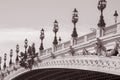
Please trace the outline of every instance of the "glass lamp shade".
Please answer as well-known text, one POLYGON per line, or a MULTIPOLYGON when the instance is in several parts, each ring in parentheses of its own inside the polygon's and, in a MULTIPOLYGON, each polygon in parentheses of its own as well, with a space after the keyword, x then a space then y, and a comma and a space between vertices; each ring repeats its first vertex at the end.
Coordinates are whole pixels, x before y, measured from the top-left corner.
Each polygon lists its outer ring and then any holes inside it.
POLYGON ((57 20, 55 20, 54 25, 53 31, 55 32, 59 31, 57 30, 59 29, 57 20))
POLYGON ((19 45, 17 43, 16 47, 16 51, 18 54, 19 50, 19 45))
POLYGON ((28 42, 27 38, 26 40, 25 38, 25 44, 29 43, 28 42))

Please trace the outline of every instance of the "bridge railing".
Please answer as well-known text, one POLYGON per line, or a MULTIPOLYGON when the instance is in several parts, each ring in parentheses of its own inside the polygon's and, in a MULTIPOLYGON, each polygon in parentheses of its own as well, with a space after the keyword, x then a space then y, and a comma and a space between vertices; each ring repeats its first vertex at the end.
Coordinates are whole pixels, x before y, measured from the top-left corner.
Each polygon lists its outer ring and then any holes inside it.
POLYGON ((117 25, 116 24, 105 28, 104 29, 104 36, 107 35, 113 34, 117 33, 117 25))
POLYGON ((51 53, 52 52, 52 48, 48 48, 48 49, 43 50, 41 55, 39 56, 46 55, 47 53, 51 53))
POLYGON ((66 48, 70 46, 71 45, 70 41, 68 41, 62 44, 64 47, 62 48, 66 48))
MULTIPOLYGON (((92 33, 87 34, 83 36, 77 38, 77 44, 73 45, 73 48, 77 51, 75 52, 79 51, 80 54, 83 50, 82 49, 87 47, 89 51, 90 50, 94 50, 92 49, 90 49, 88 48, 95 47, 95 43, 97 42, 96 37, 97 39, 97 33, 96 32, 92 32, 92 33)), ((48 52, 46 53, 48 54, 44 53, 46 54, 42 53, 45 55, 40 56, 40 59, 44 59, 44 60, 51 57, 51 53, 52 53, 56 56, 62 55, 63 54, 68 53, 69 50, 70 52, 70 48, 69 48, 71 45, 71 41, 67 41, 67 42, 62 43, 58 45, 57 46, 57 50, 54 52, 52 52, 53 51, 51 47, 50 49, 51 49, 51 52, 48 52)), ((103 44, 105 40, 105 45, 106 43, 106 42, 110 40, 115 41, 117 37, 115 37, 113 39, 113 36, 120 34, 120 30, 118 30, 120 26, 119 24, 120 24, 120 23, 118 23, 117 24, 110 26, 104 28, 104 32, 105 30, 104 35, 105 36, 99 38, 103 40, 103 44)), ((120 36, 118 36, 119 39, 120 37, 120 36)), ((108 47, 108 46, 109 45, 105 46, 108 47)))
MULTIPOLYGON (((91 33, 78 37, 76 41, 77 43, 78 44, 74 44, 77 45, 82 44, 86 42, 97 38, 97 35, 100 34, 96 32, 98 31, 96 31, 91 33)), ((106 36, 120 33, 120 29, 119 31, 120 27, 120 24, 119 26, 120 23, 119 23, 112 25, 104 28, 104 32, 103 37, 106 36)), ((69 47, 72 43, 72 41, 70 40, 68 41, 67 41, 63 43, 57 45, 56 48, 55 52, 61 50, 62 50, 69 47)), ((44 54, 48 53, 47 50, 51 49, 49 50, 51 51, 48 51, 51 52, 55 50, 51 50, 53 49, 51 48, 47 49, 46 48, 45 52, 42 53, 44 54)))
POLYGON ((87 36, 80 36, 82 37, 78 37, 76 43, 77 41, 77 45, 78 44, 85 42, 85 37, 87 36))
POLYGON ((96 32, 93 32, 87 35, 87 41, 91 40, 96 38, 96 32))

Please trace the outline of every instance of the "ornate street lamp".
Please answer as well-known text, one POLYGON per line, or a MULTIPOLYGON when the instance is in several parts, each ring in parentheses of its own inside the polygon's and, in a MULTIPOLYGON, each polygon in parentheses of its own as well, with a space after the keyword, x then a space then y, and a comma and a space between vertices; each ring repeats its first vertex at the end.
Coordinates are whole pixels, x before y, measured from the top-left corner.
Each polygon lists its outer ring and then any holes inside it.
POLYGON ((24 48, 25 46, 25 57, 27 60, 27 52, 28 42, 27 37, 24 42, 25 43, 24 48))
POLYGON ((44 50, 43 44, 43 40, 45 36, 44 35, 44 29, 42 27, 40 37, 41 41, 40 48, 39 47, 40 52, 44 50))
POLYGON ((117 10, 116 10, 113 16, 114 16, 115 22, 116 24, 117 22, 118 15, 117 10))
MULTIPOLYGON (((77 12, 76 7, 73 12, 72 21, 72 22, 74 25, 73 31, 71 35, 73 39, 73 40, 77 40, 76 39, 78 36, 76 29, 76 24, 78 21, 78 17, 79 19, 78 14, 78 10, 77 12)), ((73 43, 74 43, 74 42, 73 41, 73 43)))
POLYGON ((19 60, 18 54, 19 52, 19 45, 17 43, 16 48, 16 54, 17 52, 16 60, 16 64, 18 64, 19 60))
POLYGON ((4 66, 3 64, 4 71, 6 69, 6 65, 7 55, 5 52, 4 57, 4 66))
POLYGON ((10 59, 9 66, 11 67, 12 66, 12 62, 13 50, 11 48, 10 53, 10 59))
POLYGON ((99 11, 100 9, 101 13, 100 19, 98 24, 97 24, 100 29, 100 38, 102 35, 102 30, 104 30, 105 24, 106 26, 103 15, 103 11, 106 7, 106 5, 107 1, 105 0, 100 0, 98 3, 98 7, 97 5, 98 9, 99 11))
POLYGON ((59 29, 57 20, 54 21, 54 25, 53 32, 55 33, 54 42, 53 40, 53 44, 55 47, 58 43, 57 39, 57 35, 58 29, 59 29))
POLYGON ((1 71, 1 67, 2 57, 0 57, 0 69, 1 71))

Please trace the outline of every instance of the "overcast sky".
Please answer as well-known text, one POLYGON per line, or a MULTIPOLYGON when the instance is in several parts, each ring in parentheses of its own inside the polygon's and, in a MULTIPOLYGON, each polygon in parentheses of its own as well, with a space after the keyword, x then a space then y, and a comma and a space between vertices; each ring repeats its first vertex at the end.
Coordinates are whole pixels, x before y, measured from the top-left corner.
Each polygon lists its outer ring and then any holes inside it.
MULTIPOLYGON (((7 53, 9 57, 9 54, 10 49, 14 49, 14 54, 16 54, 15 52, 16 44, 19 44, 20 46, 20 50, 23 51, 24 51, 24 42, 25 38, 27 38, 29 42, 29 46, 30 45, 34 42, 36 44, 37 52, 40 45, 40 41, 39 37, 41 28, 44 28, 45 32, 44 47, 47 48, 51 47, 52 45, 53 40, 54 36, 53 29, 53 23, 56 18, 58 20, 59 26, 58 37, 61 36, 63 42, 71 39, 71 34, 73 29, 73 25, 71 21, 72 15, 74 8, 78 8, 77 9, 79 12, 79 20, 77 24, 77 28, 78 34, 79 36, 90 32, 90 28, 97 28, 97 24, 99 20, 100 12, 97 8, 97 5, 99 0, 0 0, 0 53, 1 57, 4 53, 7 53)), ((107 26, 114 24, 114 19, 113 15, 115 10, 118 10, 118 13, 120 13, 120 0, 107 0, 107 6, 105 10, 104 11, 104 18, 107 26)), ((120 21, 120 18, 118 18, 118 21, 120 21)))

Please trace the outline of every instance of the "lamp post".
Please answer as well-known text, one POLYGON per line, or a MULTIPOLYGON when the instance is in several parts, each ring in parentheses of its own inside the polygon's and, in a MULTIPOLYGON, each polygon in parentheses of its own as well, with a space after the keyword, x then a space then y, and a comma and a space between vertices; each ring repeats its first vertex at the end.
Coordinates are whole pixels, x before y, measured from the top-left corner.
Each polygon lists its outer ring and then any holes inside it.
POLYGON ((25 46, 25 59, 27 59, 27 52, 28 42, 27 37, 24 42, 25 43, 24 48, 25 46))
POLYGON ((11 48, 10 53, 10 59, 9 66, 11 67, 12 66, 12 62, 13 50, 11 48))
POLYGON ((103 11, 106 7, 106 5, 107 1, 105 0, 100 0, 98 3, 98 7, 97 5, 98 9, 98 11, 99 9, 101 13, 99 23, 97 24, 100 29, 100 38, 102 36, 105 25, 106 25, 104 19, 103 15, 103 11))
POLYGON ((116 24, 117 22, 118 14, 116 9, 115 12, 113 16, 114 16, 115 22, 116 24))
POLYGON ((40 48, 39 47, 40 53, 42 56, 42 52, 44 49, 43 44, 43 40, 45 36, 44 35, 44 29, 42 27, 40 37, 41 41, 40 48))
POLYGON ((71 35, 73 39, 73 46, 75 43, 76 39, 78 36, 76 29, 76 24, 78 21, 78 17, 79 19, 78 14, 78 10, 77 12, 76 7, 73 12, 72 21, 72 22, 74 25, 73 31, 71 35))
POLYGON ((54 52, 56 49, 56 47, 58 43, 57 39, 57 35, 58 29, 59 29, 57 20, 54 21, 54 26, 53 31, 55 34, 54 40, 53 42, 54 48, 54 52))
POLYGON ((16 48, 16 54, 17 52, 16 60, 16 64, 18 64, 19 60, 18 54, 19 52, 19 45, 17 43, 16 48))
POLYGON ((6 69, 6 65, 7 55, 5 52, 4 57, 4 66, 3 64, 4 71, 6 69))
POLYGON ((0 57, 0 70, 1 72, 1 67, 2 57, 0 57))

